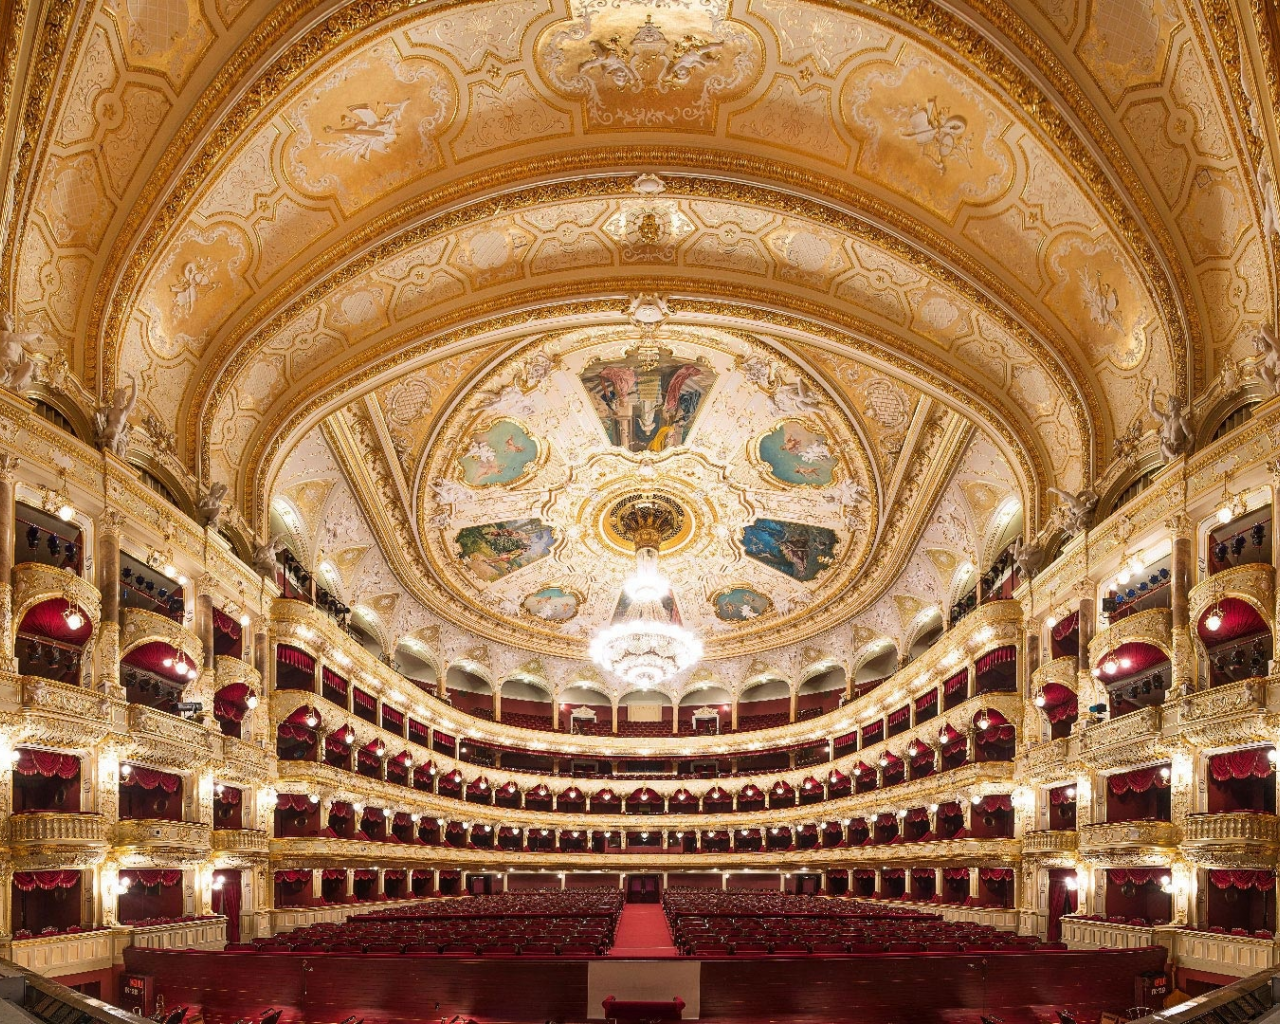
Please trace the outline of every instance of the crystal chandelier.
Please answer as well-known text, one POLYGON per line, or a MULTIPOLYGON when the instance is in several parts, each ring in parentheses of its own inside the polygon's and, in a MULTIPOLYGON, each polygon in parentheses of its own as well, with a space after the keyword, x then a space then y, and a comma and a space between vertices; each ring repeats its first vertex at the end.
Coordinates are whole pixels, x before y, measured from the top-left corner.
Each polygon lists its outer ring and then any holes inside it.
POLYGON ((673 501, 653 496, 633 496, 616 505, 612 516, 620 534, 635 544, 636 571, 623 586, 630 603, 626 619, 597 632, 590 644, 590 655, 597 665, 635 687, 643 688, 657 687, 697 662, 702 656, 702 643, 693 633, 670 621, 662 602, 669 592, 669 586, 656 567, 661 542, 677 535, 684 513, 673 501))

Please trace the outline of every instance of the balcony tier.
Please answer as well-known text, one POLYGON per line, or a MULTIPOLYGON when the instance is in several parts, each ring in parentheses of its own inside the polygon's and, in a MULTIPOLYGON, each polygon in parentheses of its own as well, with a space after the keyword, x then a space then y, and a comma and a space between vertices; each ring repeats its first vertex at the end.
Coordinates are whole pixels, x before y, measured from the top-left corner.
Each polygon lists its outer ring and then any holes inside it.
POLYGON ((270 837, 266 832, 246 829, 214 829, 211 834, 212 849, 215 853, 232 855, 243 858, 251 857, 255 858, 264 857, 269 853, 270 837))
POLYGON ((119 821, 114 825, 112 837, 113 854, 124 862, 139 861, 162 866, 181 866, 203 861, 207 856, 212 844, 210 824, 152 819, 130 819, 119 821))
POLYGON ((1207 867, 1238 868, 1248 865, 1268 869, 1273 866, 1277 852, 1280 848, 1280 817, 1273 814, 1238 812, 1234 813, 1196 814, 1187 816, 1183 825, 1182 849, 1194 860, 1207 867))
POLYGON ((1134 821, 1126 822, 1091 824, 1081 826, 1078 833, 1078 849, 1081 856, 1104 860, 1111 856, 1141 854, 1156 855, 1178 845, 1179 831, 1173 822, 1155 821, 1134 821))
POLYGON ((1078 843, 1078 833, 1073 830, 1041 830, 1024 833, 1022 843, 1023 855, 1072 853, 1076 851, 1078 843))
POLYGON ((11 816, 8 823, 10 855, 22 870, 40 870, 45 867, 54 868, 86 867, 100 862, 106 853, 111 825, 98 813, 67 813, 43 811, 21 813, 11 816))

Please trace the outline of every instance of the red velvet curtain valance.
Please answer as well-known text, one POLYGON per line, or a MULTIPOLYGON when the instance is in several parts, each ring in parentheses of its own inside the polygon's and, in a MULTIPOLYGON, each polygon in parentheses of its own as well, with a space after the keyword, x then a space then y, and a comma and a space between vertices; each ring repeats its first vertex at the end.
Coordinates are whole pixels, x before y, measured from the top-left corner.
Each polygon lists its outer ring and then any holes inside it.
POLYGON ((905 868, 884 868, 881 876, 883 880, 901 879, 905 878, 905 868))
POLYGON ((1070 699, 1052 706, 1046 706, 1044 710, 1050 723, 1055 724, 1078 716, 1078 700, 1073 693, 1070 699))
POLYGON ((329 881, 339 880, 346 881, 346 869, 322 869, 321 876, 322 880, 329 881))
POLYGON ((1067 785, 1058 787, 1050 791, 1049 795, 1051 804, 1056 806, 1070 803, 1074 804, 1076 798, 1073 785, 1067 785))
POLYGON ((1276 748, 1270 747, 1259 747, 1213 755, 1209 759, 1210 772, 1215 781, 1222 782, 1235 779, 1258 778, 1268 778, 1274 770, 1274 765, 1268 758, 1268 752, 1276 748))
POLYGON ((1158 883, 1161 877, 1168 873, 1167 869, 1161 868, 1146 869, 1138 868, 1128 869, 1109 869, 1107 873, 1109 882, 1116 885, 1132 884, 1139 886, 1151 883, 1158 883))
POLYGON ((924 821, 928 820, 929 813, 927 809, 922 807, 908 809, 906 817, 906 821, 911 822, 924 821))
POLYGON ((382 713, 384 722, 390 723, 398 729, 403 725, 405 714, 395 709, 384 705, 382 713))
POLYGON ((299 649, 286 645, 277 645, 277 661, 291 668, 307 673, 314 673, 315 665, 315 659, 309 654, 299 649))
POLYGON ((943 687, 944 694, 949 696, 968 683, 968 670, 966 669, 955 674, 944 682, 943 687))
POLYGON ((1012 742, 1016 734, 1014 725, 1008 724, 996 724, 992 723, 986 730, 976 730, 976 739, 978 744, 982 746, 1012 742))
POLYGON ((304 883, 311 879, 312 872, 310 870, 298 869, 293 870, 277 870, 274 875, 275 883, 287 883, 291 884, 304 883))
POLYGON ((413 869, 412 876, 413 880, 424 879, 430 879, 432 872, 430 869, 413 869))
POLYGON ((402 881, 406 879, 406 871, 402 869, 389 869, 384 872, 384 881, 402 881))
POLYGON ((988 814, 1000 811, 1013 811, 1013 803, 1011 795, 993 795, 985 796, 976 807, 982 814, 988 814))
POLYGON ((980 868, 979 873, 980 879, 984 881, 1012 881, 1014 874, 1013 869, 1009 868, 980 868))
POLYGON ((934 869, 926 868, 912 868, 912 875, 913 879, 929 880, 932 881, 935 876, 934 869))
POLYGON ((878 741, 882 734, 883 730, 883 721, 877 721, 862 729, 862 746, 864 747, 878 741))
POLYGON ((855 869, 852 876, 856 879, 875 879, 875 871, 872 869, 855 869))
POLYGON ((277 801, 277 808, 281 810, 306 811, 312 806, 308 796, 304 794, 278 794, 277 801))
POLYGON ((1158 765, 1147 768, 1137 769, 1109 776, 1108 784, 1112 793, 1118 796, 1128 792, 1145 793, 1154 786, 1158 788, 1169 788, 1170 780, 1161 776, 1161 768, 1168 768, 1168 765, 1158 765))
POLYGON ((887 827, 896 824, 897 818, 895 814, 889 813, 885 813, 877 816, 875 822, 878 827, 887 827))
POLYGON ((242 794, 240 789, 228 786, 223 786, 220 792, 215 789, 215 799, 218 803, 229 806, 234 806, 240 804, 242 798, 242 794))
POLYGON ((242 633, 242 628, 239 622, 216 607, 213 610, 213 620, 215 629, 235 640, 240 640, 242 633))
POLYGON ((356 706, 369 710, 375 710, 377 702, 375 697, 356 687, 353 692, 353 701, 356 706))
POLYGON ((73 778, 80 773, 80 758, 74 755, 29 748, 18 748, 19 757, 14 767, 19 774, 26 776, 38 775, 43 777, 69 779, 73 778))
POLYGON ((936 704, 937 700, 937 690, 934 689, 915 699, 914 705, 917 712, 923 711, 936 704))
POLYGON ((328 734, 325 738, 325 750, 340 756, 346 756, 349 749, 349 745, 346 740, 346 734, 344 730, 340 729, 328 734))
POLYGON ((832 869, 827 872, 828 879, 835 879, 839 880, 848 878, 848 869, 832 869))
POLYGON ((181 780, 178 776, 137 765, 130 765, 131 769, 128 775, 122 777, 121 784, 128 787, 137 786, 149 791, 158 788, 169 794, 176 792, 181 784, 181 780))
POLYGON ((945 880, 967 880, 969 877, 969 870, 965 868, 943 868, 943 876, 945 880))
POLYGON ((1053 639, 1060 642, 1064 640, 1074 632, 1078 627, 1079 615, 1077 610, 1057 623, 1052 629, 1052 635, 1053 639))
POLYGON ((1261 892, 1270 892, 1275 888, 1276 882, 1275 872, 1262 870, 1210 870, 1208 874, 1211 882, 1218 889, 1234 888, 1243 890, 1256 889, 1261 892))
POLYGON ((315 739, 315 730, 306 726, 284 722, 278 726, 278 737, 302 742, 313 743, 315 739))
POLYGON ((981 675, 994 668, 1004 664, 1010 664, 1016 662, 1016 646, 1008 645, 992 650, 975 661, 975 673, 981 675))
POLYGON ((913 757, 911 761, 912 767, 918 769, 923 768, 933 763, 935 759, 935 751, 931 748, 926 747, 913 757))
POLYGON ((129 870, 120 872, 121 878, 129 878, 134 883, 148 888, 157 887, 173 887, 182 883, 182 872, 178 870, 168 870, 129 870))
POLYGON ((22 892, 30 892, 38 889, 43 890, 66 889, 74 887, 81 879, 81 872, 77 870, 53 870, 51 871, 15 872, 13 876, 13 886, 22 892))
POLYGON ((330 808, 330 816, 342 819, 351 818, 354 812, 350 803, 339 801, 335 801, 330 808))
POLYGON ((910 706, 904 706, 889 713, 888 718, 888 723, 891 728, 909 719, 910 711, 910 706))
POLYGON ((368 869, 358 869, 353 872, 353 880, 358 882, 365 881, 375 881, 377 877, 376 871, 368 869))

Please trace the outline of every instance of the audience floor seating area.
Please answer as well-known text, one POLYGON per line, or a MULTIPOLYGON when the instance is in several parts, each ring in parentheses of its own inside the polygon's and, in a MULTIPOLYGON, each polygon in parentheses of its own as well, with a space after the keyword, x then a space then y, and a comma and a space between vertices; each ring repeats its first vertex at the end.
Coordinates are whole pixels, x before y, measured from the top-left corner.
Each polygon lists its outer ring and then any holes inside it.
POLYGON ((227 944, 227 950, 270 953, 399 954, 470 956, 500 955, 601 956, 611 948, 624 897, 616 887, 579 890, 514 893, 428 901, 404 907, 355 916, 342 923, 319 923, 249 943, 227 944))
POLYGON ((1035 936, 1020 936, 977 923, 949 922, 925 912, 879 906, 854 900, 780 894, 734 893, 711 890, 669 889, 662 897, 674 944, 686 955, 701 958, 772 955, 785 956, 811 955, 1053 951, 1068 949, 1064 943, 1039 941, 1035 936))

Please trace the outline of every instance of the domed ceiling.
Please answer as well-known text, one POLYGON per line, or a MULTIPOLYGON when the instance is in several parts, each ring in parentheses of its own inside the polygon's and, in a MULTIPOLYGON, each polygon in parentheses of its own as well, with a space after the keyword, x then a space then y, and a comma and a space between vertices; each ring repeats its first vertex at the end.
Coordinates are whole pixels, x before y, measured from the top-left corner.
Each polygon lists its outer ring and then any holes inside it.
POLYGON ((609 521, 618 499, 644 490, 677 506, 684 525, 661 561, 675 584, 669 614, 701 633, 711 662, 818 651, 846 663, 878 638, 905 645, 1019 526, 1033 537, 1054 514, 1053 488, 1109 487, 1154 447, 1146 395, 1152 381, 1203 414, 1251 380, 1256 326, 1276 317, 1276 21, 1244 5, 1168 0, 1096 5, 1080 0, 900 4, 806 0, 510 0, 312 4, 303 0, 53 0, 47 19, 17 4, 9 27, 26 42, 0 72, 7 177, 0 240, 0 300, 43 338, 38 388, 83 412, 136 378, 135 457, 189 491, 226 483, 231 531, 246 541, 284 528, 297 554, 363 614, 389 650, 405 635, 434 635, 442 650, 508 645, 518 657, 579 659, 590 632, 616 617, 630 554, 609 521))

